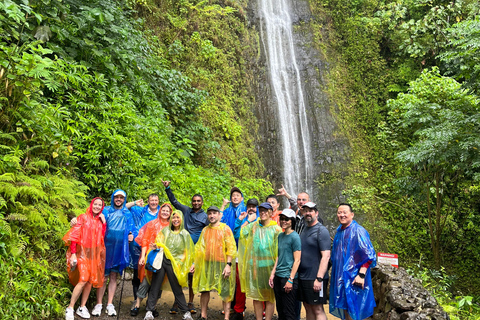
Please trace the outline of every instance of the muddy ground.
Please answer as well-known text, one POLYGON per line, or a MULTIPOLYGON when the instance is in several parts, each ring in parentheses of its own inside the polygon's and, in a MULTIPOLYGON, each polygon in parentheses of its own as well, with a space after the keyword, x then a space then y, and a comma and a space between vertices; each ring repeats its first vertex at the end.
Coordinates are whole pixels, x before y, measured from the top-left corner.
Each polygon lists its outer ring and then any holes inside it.
MULTIPOLYGON (((120 313, 118 308, 122 287, 122 281, 118 285, 114 300, 114 304, 118 314, 118 320, 132 320, 134 319, 143 320, 146 313, 145 307, 146 299, 142 302, 139 314, 135 317, 130 316, 130 309, 133 304, 133 294, 131 280, 124 280, 122 299, 120 313)), ((174 301, 174 297, 172 292, 164 291, 157 304, 157 310, 159 314, 158 320, 182 320, 182 314, 170 315, 169 311, 174 301)), ((208 312, 208 320, 224 320, 224 316, 221 314, 222 308, 222 301, 215 292, 212 292, 208 312)), ((247 299, 245 315, 245 320, 255 320, 253 312, 253 305, 252 300, 247 299)), ((200 294, 197 294, 194 299, 194 303, 197 313, 191 315, 195 319, 200 316, 200 294)), ((107 293, 105 293, 104 300, 104 306, 101 317, 92 317, 92 319, 105 320, 116 320, 117 317, 110 317, 105 314, 105 302, 107 293)), ((88 310, 91 311, 96 301, 92 293, 87 305, 88 310)), ((328 320, 338 319, 328 314, 328 304, 323 307, 327 312, 328 320)), ((301 319, 305 319, 305 311, 302 307, 301 319)), ((185 296, 188 302, 188 289, 184 289, 185 296)), ((75 315, 76 320, 83 319, 75 315)), ((78 306, 78 301, 75 308, 75 311, 78 306)), ((274 319, 277 319, 275 311, 274 319)))

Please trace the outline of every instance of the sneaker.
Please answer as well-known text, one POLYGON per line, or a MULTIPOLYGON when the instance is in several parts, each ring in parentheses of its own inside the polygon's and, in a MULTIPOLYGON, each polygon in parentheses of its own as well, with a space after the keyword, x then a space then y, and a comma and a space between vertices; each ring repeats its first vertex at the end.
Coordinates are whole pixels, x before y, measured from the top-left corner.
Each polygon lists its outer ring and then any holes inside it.
POLYGON ((97 317, 101 315, 103 305, 101 304, 96 304, 91 313, 92 316, 97 316, 97 317))
POLYGON ((133 306, 133 307, 130 311, 130 315, 133 316, 137 316, 139 312, 139 307, 133 306))
POLYGON ((193 319, 190 312, 188 311, 183 315, 182 320, 193 320, 193 319))
POLYGON ((146 316, 145 314, 144 320, 154 320, 154 315, 153 317, 152 311, 147 311, 146 316))
POLYGON ((159 312, 155 309, 151 311, 153 312, 152 313, 154 317, 155 318, 159 316, 159 312))
POLYGON ((179 311, 176 303, 175 302, 169 312, 171 314, 177 314, 179 311))
POLYGON ((193 303, 188 303, 187 307, 191 314, 195 314, 196 312, 196 310, 193 303))
POLYGON ((74 320, 74 309, 69 307, 67 309, 66 307, 65 315, 65 319, 68 320, 74 320))
POLYGON ((90 313, 89 313, 87 308, 85 307, 80 307, 80 305, 77 309, 76 314, 82 318, 86 319, 90 319, 90 313))
POLYGON ((113 304, 108 304, 106 308, 106 312, 108 316, 113 316, 117 315, 115 308, 113 304))

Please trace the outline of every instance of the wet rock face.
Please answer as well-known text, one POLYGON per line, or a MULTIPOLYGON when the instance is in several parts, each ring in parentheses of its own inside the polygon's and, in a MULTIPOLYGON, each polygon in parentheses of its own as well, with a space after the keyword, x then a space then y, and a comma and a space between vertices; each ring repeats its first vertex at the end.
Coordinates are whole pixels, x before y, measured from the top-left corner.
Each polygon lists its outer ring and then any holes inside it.
POLYGON ((412 277, 402 268, 396 268, 385 265, 380 265, 372 269, 372 280, 377 307, 375 309, 373 319, 378 320, 444 320, 449 318, 446 313, 431 294, 424 288, 419 280, 412 277))

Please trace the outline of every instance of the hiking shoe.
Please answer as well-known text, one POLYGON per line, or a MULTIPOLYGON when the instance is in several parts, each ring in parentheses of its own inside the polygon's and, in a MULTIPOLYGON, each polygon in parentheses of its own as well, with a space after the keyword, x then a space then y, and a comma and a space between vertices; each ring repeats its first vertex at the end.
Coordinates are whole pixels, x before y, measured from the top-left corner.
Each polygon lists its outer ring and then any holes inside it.
POLYGON ((188 311, 183 315, 182 320, 193 320, 193 319, 190 312, 188 311))
POLYGON ((147 311, 146 316, 145 314, 144 320, 154 320, 154 315, 153 317, 152 311, 147 311))
POLYGON ((97 316, 97 317, 101 315, 103 305, 101 304, 96 304, 91 313, 92 316, 97 316))
POLYGON ((66 307, 65 315, 65 319, 68 320, 74 320, 74 309, 69 307, 67 309, 66 307))
POLYGON ((187 307, 191 314, 195 314, 196 312, 196 310, 193 303, 188 303, 187 307))
POLYGON ((86 319, 90 319, 90 314, 85 306, 84 307, 80 307, 80 305, 77 309, 76 314, 82 318, 86 319))
POLYGON ((175 302, 169 312, 171 314, 177 314, 179 311, 176 303, 175 302))
POLYGON ((117 314, 115 308, 113 304, 108 304, 106 308, 106 312, 108 316, 116 316, 117 314))
POLYGON ((139 307, 134 306, 130 311, 130 315, 133 316, 137 316, 139 312, 139 307))

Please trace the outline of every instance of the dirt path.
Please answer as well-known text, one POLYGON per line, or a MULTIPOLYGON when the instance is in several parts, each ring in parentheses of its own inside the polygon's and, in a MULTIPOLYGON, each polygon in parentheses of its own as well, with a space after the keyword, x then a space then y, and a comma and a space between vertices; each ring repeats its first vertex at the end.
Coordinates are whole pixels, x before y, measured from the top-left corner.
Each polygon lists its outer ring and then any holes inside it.
MULTIPOLYGON (((114 300, 114 304, 117 310, 119 320, 131 320, 135 319, 139 320, 143 320, 146 313, 145 308, 146 298, 142 303, 139 314, 135 317, 130 316, 130 309, 133 303, 133 294, 131 281, 125 279, 123 291, 121 308, 120 313, 118 309, 120 295, 122 286, 121 281, 118 285, 114 300)), ((182 314, 170 315, 169 311, 174 301, 174 297, 172 292, 164 291, 161 298, 157 304, 157 310, 159 314, 158 320, 182 320, 182 314)), ((222 307, 222 301, 215 292, 211 292, 211 299, 209 304, 208 317, 209 320, 225 320, 221 313, 222 307)), ((245 314, 245 320, 255 320, 253 312, 253 305, 252 300, 247 299, 247 308, 245 314)), ((197 294, 194 299, 194 304, 198 312, 192 315, 195 320, 200 314, 200 294, 197 294)), ((99 317, 92 317, 92 319, 105 320, 116 320, 118 317, 108 317, 105 313, 105 303, 104 305, 103 314, 99 317)), ((87 306, 90 312, 91 311, 95 302, 91 297, 87 306)), ((332 316, 327 313, 328 320, 337 320, 339 319, 332 316)), ((305 311, 302 307, 301 319, 305 319, 305 311)), ((184 288, 184 293, 188 301, 188 290, 184 288)), ((80 320, 82 319, 75 314, 75 320, 80 320)), ((328 313, 328 304, 323 307, 328 313)), ((274 319, 277 319, 276 314, 274 314, 274 319)), ((106 297, 104 297, 105 302, 106 297)))

